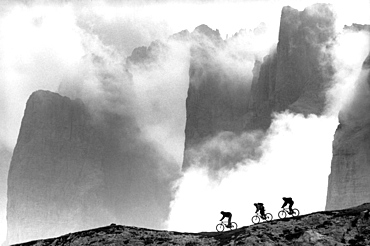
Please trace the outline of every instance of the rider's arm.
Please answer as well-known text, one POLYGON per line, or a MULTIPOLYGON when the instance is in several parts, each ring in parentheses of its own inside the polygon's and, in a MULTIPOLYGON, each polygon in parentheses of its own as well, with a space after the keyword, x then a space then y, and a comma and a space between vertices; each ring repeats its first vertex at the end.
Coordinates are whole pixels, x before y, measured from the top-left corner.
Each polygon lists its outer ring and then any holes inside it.
POLYGON ((223 217, 219 220, 221 221, 225 218, 224 214, 223 217))

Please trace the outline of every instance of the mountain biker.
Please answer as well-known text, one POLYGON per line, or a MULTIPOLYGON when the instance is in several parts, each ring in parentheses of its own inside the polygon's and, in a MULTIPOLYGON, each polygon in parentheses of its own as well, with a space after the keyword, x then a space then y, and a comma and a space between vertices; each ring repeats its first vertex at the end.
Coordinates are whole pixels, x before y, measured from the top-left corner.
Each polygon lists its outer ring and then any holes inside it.
POLYGON ((255 214, 256 213, 259 211, 261 215, 262 219, 266 219, 264 204, 262 203, 254 203, 255 208, 256 206, 256 210, 255 214))
POLYGON ((228 218, 228 225, 225 227, 231 228, 231 223, 232 213, 228 212, 221 211, 220 213, 222 214, 222 218, 220 220, 221 222, 224 218, 228 218))
POLYGON ((282 207, 283 209, 288 203, 289 205, 289 214, 293 214, 294 213, 292 207, 294 203, 293 199, 290 197, 285 197, 281 198, 284 200, 284 203, 282 207))

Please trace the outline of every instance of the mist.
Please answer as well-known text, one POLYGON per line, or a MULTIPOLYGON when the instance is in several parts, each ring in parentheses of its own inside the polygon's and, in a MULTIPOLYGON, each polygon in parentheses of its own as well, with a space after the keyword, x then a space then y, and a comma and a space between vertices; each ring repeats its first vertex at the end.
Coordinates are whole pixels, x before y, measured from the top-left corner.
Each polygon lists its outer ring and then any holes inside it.
MULTIPOLYGON (((203 144, 194 152, 193 166, 181 174, 181 169, 184 147, 186 112, 185 103, 189 84, 190 46, 199 45, 192 40, 167 39, 172 35, 186 29, 192 32, 198 25, 205 24, 218 31, 226 46, 213 55, 214 62, 226 71, 231 78, 251 84, 254 62, 261 59, 276 47, 281 9, 285 4, 301 10, 315 1, 265 1, 190 1, 180 2, 158 1, 147 4, 143 2, 89 1, 56 3, 52 1, 19 2, 4 4, 0 19, 0 113, 0 151, 1 155, 0 170, 6 174, 10 161, 10 154, 15 146, 26 102, 32 92, 41 89, 53 91, 72 98, 81 98, 98 119, 102 112, 110 112, 130 119, 142 132, 136 137, 143 144, 154 146, 157 163, 153 171, 166 180, 173 180, 181 175, 172 186, 173 197, 168 218, 164 218, 159 228, 172 230, 191 231, 212 230, 219 219, 221 210, 233 212, 233 216, 240 226, 250 224, 250 218, 254 213, 253 202, 264 202, 267 210, 275 215, 282 204, 281 196, 292 196, 303 214, 323 209, 325 205, 327 178, 330 170, 331 144, 337 123, 337 115, 341 107, 354 96, 349 96, 347 101, 343 101, 360 71, 362 62, 366 56, 366 34, 347 34, 361 35, 361 39, 342 37, 336 47, 335 56, 337 69, 336 78, 328 95, 328 113, 321 117, 312 115, 307 117, 286 112, 275 115, 271 126, 267 133, 249 132, 238 134, 223 132, 203 144), (149 47, 156 39, 163 43, 150 62, 127 65, 127 59, 135 48, 143 46, 149 47), (358 55, 347 54, 348 47, 355 48, 358 55), (219 168, 212 168, 215 159, 220 160, 219 168), (232 163, 224 168, 220 168, 223 163, 232 163), (306 175, 296 175, 296 170, 306 175), (360 45, 352 44, 355 39, 360 45)), ((358 1, 358 4, 338 4, 338 25, 370 22, 366 11, 367 1, 358 1)), ((5 232, 6 180, 0 179, 0 231, 5 232)), ((212 48, 206 37, 200 36, 208 47, 212 48)), ((6 237, 4 233, 0 235, 0 242, 6 237)))

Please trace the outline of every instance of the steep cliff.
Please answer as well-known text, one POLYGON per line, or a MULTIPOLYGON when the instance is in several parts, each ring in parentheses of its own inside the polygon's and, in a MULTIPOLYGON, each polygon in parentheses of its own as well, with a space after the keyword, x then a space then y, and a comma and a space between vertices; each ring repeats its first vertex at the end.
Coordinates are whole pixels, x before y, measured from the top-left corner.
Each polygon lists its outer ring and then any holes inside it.
POLYGON ((363 68, 358 81, 358 87, 353 100, 350 104, 340 112, 339 121, 340 123, 335 133, 333 144, 333 156, 331 164, 331 172, 329 176, 326 210, 341 209, 361 204, 370 200, 370 181, 369 177, 370 173, 370 119, 369 115, 370 105, 370 53, 363 64, 363 68))
POLYGON ((7 240, 9 244, 38 238, 55 236, 73 230, 79 230, 94 227, 114 221, 151 227, 159 227, 168 214, 170 195, 169 179, 160 173, 160 164, 166 162, 151 144, 143 140, 133 118, 103 111, 99 115, 93 114, 81 100, 74 100, 46 91, 37 91, 31 95, 27 103, 20 131, 11 162, 8 179, 8 198, 7 213, 8 231, 7 240))
MULTIPOLYGON (((223 131, 228 131, 238 134, 244 131, 265 130, 270 126, 273 112, 288 110, 306 115, 311 114, 322 115, 325 105, 325 92, 330 83, 333 74, 332 59, 330 55, 331 42, 334 37, 334 27, 335 17, 329 4, 315 4, 301 11, 288 7, 282 9, 279 34, 277 48, 261 61, 256 60, 251 81, 240 80, 236 77, 225 76, 226 70, 214 63, 214 51, 222 49, 224 43, 217 32, 206 29, 209 41, 213 46, 200 45, 192 50, 192 59, 189 72, 190 82, 186 106, 187 112, 185 151, 183 168, 191 166, 192 152, 205 141, 223 131)), ((200 30, 205 32, 204 27, 200 30)))
POLYGON ((103 206, 103 201, 98 199, 106 192, 102 163, 103 143, 100 134, 95 130, 90 116, 81 101, 72 101, 68 98, 49 92, 39 91, 31 95, 27 104, 18 139, 11 162, 8 178, 8 201, 7 210, 8 232, 7 239, 9 243, 13 243, 40 237, 56 235, 69 229, 82 229, 108 222, 111 218, 103 206), (94 214, 105 214, 98 220, 94 221, 94 214))
POLYGON ((58 246, 67 245, 128 245, 207 245, 240 245, 257 246, 290 245, 304 246, 315 245, 339 246, 350 245, 369 245, 370 239, 369 212, 370 206, 368 203, 361 206, 345 210, 325 212, 318 212, 311 214, 288 219, 280 219, 249 226, 245 226, 236 230, 220 232, 211 232, 189 233, 180 232, 151 230, 143 228, 131 227, 112 224, 108 226, 85 231, 71 233, 59 237, 19 244, 19 246, 31 246, 54 245, 58 246))
POLYGON ((215 58, 217 49, 222 49, 224 42, 221 38, 217 29, 216 32, 203 24, 195 29, 191 36, 197 41, 191 50, 191 59, 189 73, 189 85, 188 96, 186 101, 187 117, 185 132, 186 138, 185 145, 185 149, 220 131, 235 131, 242 129, 241 117, 246 113, 246 105, 248 96, 249 86, 245 81, 233 81, 230 84, 230 79, 235 79, 228 76, 227 72, 215 58))
POLYGON ((246 130, 259 128, 266 129, 271 124, 271 113, 286 110, 306 115, 311 114, 319 115, 323 112, 325 104, 325 92, 330 83, 333 74, 332 59, 329 54, 330 44, 335 35, 334 30, 334 26, 335 18, 330 6, 326 4, 316 4, 306 8, 304 11, 299 11, 290 7, 284 7, 282 11, 280 23, 279 39, 276 52, 266 57, 261 65, 257 63, 259 73, 255 73, 255 77, 252 84, 251 97, 249 103, 251 118, 246 124, 246 130))

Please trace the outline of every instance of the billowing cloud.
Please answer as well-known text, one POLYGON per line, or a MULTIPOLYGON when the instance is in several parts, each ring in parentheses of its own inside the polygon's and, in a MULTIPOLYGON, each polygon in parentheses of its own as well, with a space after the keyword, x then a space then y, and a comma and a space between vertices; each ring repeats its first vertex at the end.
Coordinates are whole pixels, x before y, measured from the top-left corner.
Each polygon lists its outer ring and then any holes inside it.
MULTIPOLYGON (((255 59, 261 59, 276 44, 281 7, 286 4, 301 10, 315 1, 265 1, 154 1, 149 4, 143 1, 132 1, 124 3, 117 1, 25 1, 9 2, 2 5, 0 19, 0 123, 0 145, 10 153, 15 145, 26 102, 31 92, 41 89, 52 90, 71 97, 81 97, 94 110, 106 110, 131 117, 143 132, 141 138, 155 145, 167 164, 160 166, 162 174, 167 173, 167 167, 177 171, 182 162, 185 119, 185 103, 189 78, 189 42, 166 41, 168 36, 186 29, 190 31, 202 23, 220 31, 220 35, 227 45, 213 58, 233 77, 250 80, 255 59), (146 67, 138 66, 126 69, 126 59, 136 47, 149 46, 151 42, 158 39, 166 43, 166 49, 160 50, 160 59, 146 67), (238 31, 238 37, 232 37, 238 31)), ((215 180, 210 177, 208 168, 190 168, 178 182, 168 228, 183 230, 213 230, 220 209, 235 211, 235 219, 242 224, 247 224, 255 201, 266 201, 267 211, 277 208, 282 196, 293 196, 300 201, 297 205, 304 213, 323 207, 322 200, 309 208, 311 196, 304 198, 298 190, 285 190, 295 182, 305 188, 311 181, 312 194, 323 197, 323 176, 313 182, 309 179, 315 174, 324 175, 326 171, 315 173, 324 165, 327 171, 331 147, 330 143, 335 123, 333 118, 304 117, 285 113, 277 115, 268 135, 262 138, 258 135, 222 133, 209 141, 196 155, 201 161, 210 153, 218 152, 222 160, 236 162, 236 167, 230 170, 222 170, 222 178, 215 180), (303 171, 310 173, 307 178, 287 177, 298 159, 303 171), (258 143, 260 152, 257 158, 250 158, 249 145, 258 143), (185 211, 190 211, 194 216, 192 221, 182 217, 185 211), (268 176, 266 170, 276 170, 276 176, 268 176), (311 148, 316 155, 310 155, 303 151, 311 148), (267 183, 274 183, 275 194, 267 183), (314 142, 314 137, 326 140, 314 142), (247 190, 242 187, 254 187, 247 190), (200 220, 210 223, 205 225, 200 220), (311 165, 312 169, 306 170, 311 165)), ((358 5, 351 3, 339 5, 342 23, 350 24, 348 20, 364 24, 368 17, 365 12, 367 1, 358 1, 358 5)), ((346 81, 352 81, 352 67, 348 65, 348 75, 346 81)), ((334 87, 344 95, 345 87, 334 87)), ((2 201, 6 201, 4 192, 0 192, 2 201)), ((0 189, 5 190, 7 184, 3 182, 0 189)), ((333 108, 340 99, 336 96, 333 108)), ((347 77, 339 74, 339 78, 347 77)))
MULTIPOLYGON (((251 224, 251 219, 255 210, 253 203, 260 202, 264 203, 267 211, 276 216, 283 202, 282 197, 292 197, 295 201, 295 205, 303 213, 307 213, 322 210, 325 206, 327 178, 330 169, 331 151, 331 144, 337 121, 336 117, 318 117, 313 115, 306 117, 285 112, 276 115, 266 137, 262 142, 260 147, 262 157, 258 159, 245 158, 237 163, 234 168, 220 170, 216 180, 207 166, 192 166, 184 174, 175 187, 176 191, 175 198, 172 203, 168 226, 171 230, 188 231, 196 232, 214 230, 217 221, 221 218, 220 211, 229 211, 233 213, 233 219, 240 225, 246 225, 251 224)), ((225 150, 223 141, 218 141, 219 148, 225 150)), ((237 140, 228 148, 234 148, 233 144, 238 144, 237 140)))
MULTIPOLYGON (((287 112, 276 114, 268 131, 256 140, 251 133, 245 133, 238 137, 228 132, 223 132, 199 145, 190 151, 192 158, 192 166, 186 170, 182 177, 174 187, 175 197, 171 204, 171 213, 167 222, 170 229, 174 230, 198 232, 204 230, 213 230, 216 224, 221 217, 220 210, 233 212, 233 219, 241 225, 251 224, 250 218, 254 213, 254 202, 263 202, 269 212, 276 216, 283 202, 282 197, 293 197, 296 206, 303 214, 325 209, 327 183, 332 155, 332 143, 335 130, 338 124, 337 113, 349 103, 356 112, 355 105, 362 109, 368 109, 368 102, 358 98, 368 97, 369 93, 367 81, 368 71, 361 71, 362 64, 368 54, 369 41, 368 34, 343 32, 333 43, 328 55, 334 62, 335 73, 333 79, 333 87, 328 90, 326 112, 321 118, 314 115, 304 116, 287 112), (220 167, 219 163, 233 163, 220 169, 215 174, 214 167, 220 167), (251 151, 248 147, 258 151, 258 155, 250 155, 251 151), (239 141, 242 139, 249 139, 249 141, 239 141)), ((343 22, 343 8, 337 11, 339 21, 343 22)), ((321 62, 327 62, 326 57, 321 62)))
POLYGON ((338 114, 339 110, 348 108, 349 103, 356 98, 355 92, 357 84, 355 81, 358 81, 361 73, 363 63, 370 51, 370 32, 362 31, 357 31, 349 29, 341 31, 336 38, 332 53, 334 58, 333 63, 335 71, 332 88, 327 92, 328 104, 328 113, 338 114), (353 43, 355 39, 357 43, 353 43))

